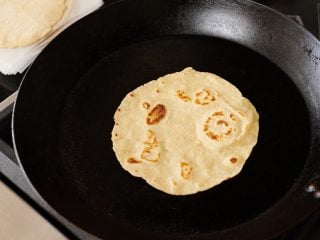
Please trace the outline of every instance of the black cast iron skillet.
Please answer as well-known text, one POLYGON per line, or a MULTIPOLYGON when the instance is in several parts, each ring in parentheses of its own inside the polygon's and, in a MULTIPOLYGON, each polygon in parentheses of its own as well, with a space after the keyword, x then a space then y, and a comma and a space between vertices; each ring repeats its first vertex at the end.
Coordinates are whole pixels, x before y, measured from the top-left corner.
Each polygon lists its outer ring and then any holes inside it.
POLYGON ((320 44, 312 35, 292 21, 272 10, 250 1, 238 0, 170 0, 134 0, 121 2, 100 10, 71 27, 50 44, 31 67, 22 83, 14 109, 13 130, 15 148, 21 165, 33 186, 45 201, 68 220, 95 236, 107 239, 137 239, 251 240, 270 239, 295 225, 319 206, 319 201, 314 197, 315 193, 309 193, 304 189, 319 176, 320 162, 319 129, 320 77, 320 44), (218 74, 237 86, 256 107, 260 115, 260 131, 258 143, 240 175, 210 190, 189 196, 171 196, 154 189, 140 179, 133 177, 121 168, 112 150, 111 135, 113 124, 113 115, 122 98, 130 91, 142 84, 165 74, 179 71, 188 66, 218 74))

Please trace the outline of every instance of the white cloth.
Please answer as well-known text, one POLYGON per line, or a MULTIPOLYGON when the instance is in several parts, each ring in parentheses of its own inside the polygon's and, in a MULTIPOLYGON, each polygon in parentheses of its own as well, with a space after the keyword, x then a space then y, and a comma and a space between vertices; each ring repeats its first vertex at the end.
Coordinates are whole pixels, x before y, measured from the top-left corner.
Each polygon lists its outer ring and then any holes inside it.
POLYGON ((46 38, 42 39, 35 43, 25 47, 9 49, 10 48, 0 48, 0 72, 4 74, 11 74, 22 73, 35 59, 38 55, 47 45, 52 40, 60 33, 65 29, 75 22, 99 8, 104 4, 103 0, 68 0, 68 9, 63 18, 57 25, 55 32, 46 38))

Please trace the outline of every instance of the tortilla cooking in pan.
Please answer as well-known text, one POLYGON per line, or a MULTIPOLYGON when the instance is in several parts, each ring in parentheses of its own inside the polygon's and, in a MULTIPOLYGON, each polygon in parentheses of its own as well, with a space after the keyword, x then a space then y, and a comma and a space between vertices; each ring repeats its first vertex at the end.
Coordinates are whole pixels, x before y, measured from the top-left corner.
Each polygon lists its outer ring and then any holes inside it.
POLYGON ((112 133, 113 148, 121 165, 133 175, 145 179, 150 185, 167 193, 175 195, 186 195, 206 190, 238 174, 241 170, 257 141, 258 135, 258 115, 254 107, 241 93, 234 85, 213 74, 195 71, 191 68, 187 68, 182 71, 166 75, 137 88, 126 95, 114 115, 115 123, 112 133))

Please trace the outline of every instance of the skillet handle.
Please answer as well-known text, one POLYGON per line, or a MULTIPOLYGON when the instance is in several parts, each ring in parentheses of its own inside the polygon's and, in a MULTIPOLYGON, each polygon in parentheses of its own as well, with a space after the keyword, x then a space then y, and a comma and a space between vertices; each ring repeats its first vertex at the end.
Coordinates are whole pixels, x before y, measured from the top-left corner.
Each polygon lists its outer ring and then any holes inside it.
MULTIPOLYGON (((19 165, 14 151, 10 145, 1 139, 0 140, 0 180, 2 175, 8 179, 31 197, 35 197, 36 195, 34 191, 26 179, 19 165)), ((5 120, 6 117, 9 117, 12 112, 13 106, 17 96, 17 90, 8 97, 0 103, 0 122, 5 120)))
POLYGON ((18 91, 16 91, 14 92, 4 100, 0 103, 0 121, 5 117, 11 112, 12 112, 13 107, 15 100, 16 100, 18 91))
MULTIPOLYGON (((6 127, 7 127, 11 113, 12 115, 13 106, 17 96, 17 91, 13 93, 0 103, 0 123, 2 122, 5 126, 6 127)), ((0 146, 1 152, 0 150, 0 155, 2 155, 13 162, 14 163, 18 165, 18 163, 16 159, 15 154, 11 146, 7 142, 0 138, 0 146)))

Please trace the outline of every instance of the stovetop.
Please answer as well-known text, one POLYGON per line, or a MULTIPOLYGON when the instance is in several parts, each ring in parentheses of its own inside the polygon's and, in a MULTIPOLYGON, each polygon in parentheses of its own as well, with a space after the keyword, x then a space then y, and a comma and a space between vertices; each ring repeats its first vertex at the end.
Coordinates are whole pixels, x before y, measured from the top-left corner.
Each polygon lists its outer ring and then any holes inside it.
MULTIPOLYGON (((71 224, 65 223, 61 217, 57 219, 51 216, 48 212, 52 212, 44 201, 38 197, 23 175, 17 163, 12 146, 11 129, 11 123, 12 103, 4 108, 0 108, 0 178, 14 190, 41 214, 61 231, 69 238, 89 239, 87 235, 79 229, 71 224)), ((307 29, 315 36, 320 38, 320 0, 257 0, 255 1, 282 12, 287 15, 292 19, 307 29)), ((296 227, 274 240, 320 240, 320 209, 296 227)), ((4 100, 11 94, 16 91, 23 77, 24 73, 11 76, 5 76, 0 73, 0 101, 4 100)), ((105 3, 112 3, 119 0, 105 0, 105 3)))

